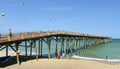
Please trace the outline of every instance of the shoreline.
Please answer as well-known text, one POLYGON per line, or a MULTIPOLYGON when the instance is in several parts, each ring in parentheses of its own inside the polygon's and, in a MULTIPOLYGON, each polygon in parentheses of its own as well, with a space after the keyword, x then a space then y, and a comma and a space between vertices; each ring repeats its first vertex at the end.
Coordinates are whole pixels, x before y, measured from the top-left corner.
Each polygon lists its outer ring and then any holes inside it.
MULTIPOLYGON (((116 62, 120 62, 120 59, 111 59, 107 58, 107 59, 100 58, 86 57, 79 56, 75 55, 71 56, 72 57, 70 58, 70 56, 65 57, 67 58, 65 59, 79 59, 82 60, 80 59, 86 60, 90 60, 104 62, 111 62, 115 63, 116 62)), ((13 51, 9 51, 8 57, 9 56, 16 56, 16 53, 13 51)), ((5 50, 1 51, 0 52, 0 56, 3 57, 1 56, 6 56, 5 51, 5 50)), ((47 57, 47 53, 45 54, 43 54, 43 59, 45 57, 46 58, 47 57)), ((25 52, 21 52, 20 55, 25 55, 25 52)), ((55 56, 51 56, 52 59, 55 59, 55 56)), ((32 56, 35 56, 35 53, 33 53, 32 56)), ((61 58, 64 58, 62 55, 61 58)), ((28 55, 30 55, 29 53, 28 55)))

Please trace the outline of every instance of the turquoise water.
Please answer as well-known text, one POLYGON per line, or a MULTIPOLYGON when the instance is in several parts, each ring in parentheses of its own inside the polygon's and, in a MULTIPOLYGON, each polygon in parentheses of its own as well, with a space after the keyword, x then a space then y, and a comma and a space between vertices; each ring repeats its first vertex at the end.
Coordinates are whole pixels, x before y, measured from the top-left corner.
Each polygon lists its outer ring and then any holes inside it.
POLYGON ((107 43, 94 47, 87 49, 83 51, 84 50, 80 51, 82 53, 78 56, 89 57, 96 58, 100 58, 105 59, 107 55, 108 60, 109 59, 120 59, 120 39, 113 39, 108 43, 107 43))
MULTIPOLYGON (((77 56, 83 57, 98 58, 102 59, 106 59, 106 57, 107 55, 107 58, 112 59, 119 59, 120 61, 120 39, 113 39, 108 43, 107 43, 97 46, 93 47, 83 50, 81 48, 80 53, 81 54, 77 56)), ((55 53, 56 42, 54 41, 55 40, 51 41, 51 54, 54 55, 55 53)), ((43 44, 43 52, 42 50, 43 54, 47 54, 48 52, 48 47, 46 43, 44 41, 43 44)), ((25 47, 20 46, 19 50, 22 52, 25 52, 25 47)), ((61 49, 61 43, 58 43, 59 47, 58 45, 59 48, 59 52, 61 49)), ((30 48, 28 48, 28 53, 29 55, 30 48)), ((33 54, 35 54, 34 47, 33 49, 33 54)), ((25 42, 21 43, 24 44, 24 43, 25 42)), ((10 47, 9 50, 11 50, 10 47)), ((75 56, 75 51, 74 54, 75 56)), ((36 45, 38 45, 37 43, 36 45)))

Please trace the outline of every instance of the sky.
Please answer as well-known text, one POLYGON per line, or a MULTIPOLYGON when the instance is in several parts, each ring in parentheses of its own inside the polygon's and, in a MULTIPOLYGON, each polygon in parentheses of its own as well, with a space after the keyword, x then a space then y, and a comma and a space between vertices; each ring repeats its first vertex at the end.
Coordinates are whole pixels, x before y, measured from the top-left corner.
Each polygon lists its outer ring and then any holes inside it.
POLYGON ((104 36, 108 36, 114 38, 120 38, 120 34, 119 30, 120 24, 120 0, 0 0, 0 14, 5 13, 5 16, 0 16, 0 33, 8 33, 8 30, 11 29, 13 33, 23 32, 42 31, 54 30, 58 30, 74 32, 89 34, 104 36))

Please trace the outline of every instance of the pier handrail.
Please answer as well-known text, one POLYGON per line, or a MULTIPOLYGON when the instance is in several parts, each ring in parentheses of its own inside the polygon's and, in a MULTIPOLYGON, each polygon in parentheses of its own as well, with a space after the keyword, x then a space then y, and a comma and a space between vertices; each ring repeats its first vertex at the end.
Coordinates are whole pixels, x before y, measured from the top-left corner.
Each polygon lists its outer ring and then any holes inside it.
POLYGON ((83 37, 99 38, 108 38, 109 40, 110 37, 99 36, 87 34, 84 34, 73 32, 62 31, 58 30, 59 31, 51 31, 43 32, 45 31, 33 32, 25 32, 21 33, 23 32, 12 34, 12 35, 9 39, 9 34, 3 35, 1 35, 0 39, 0 43, 11 41, 19 40, 24 39, 38 38, 48 36, 62 35, 72 36, 83 37))

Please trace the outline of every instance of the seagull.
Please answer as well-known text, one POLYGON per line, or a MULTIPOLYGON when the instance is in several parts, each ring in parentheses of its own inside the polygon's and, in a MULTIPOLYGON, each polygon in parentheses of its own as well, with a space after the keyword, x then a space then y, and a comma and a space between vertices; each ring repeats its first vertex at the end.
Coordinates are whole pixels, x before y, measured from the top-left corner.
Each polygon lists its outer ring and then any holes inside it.
POLYGON ((26 6, 25 5, 25 3, 23 3, 19 6, 22 7, 26 6))
POLYGON ((22 6, 25 6, 25 3, 22 3, 22 6))
POLYGON ((49 17, 49 20, 52 21, 54 19, 51 17, 49 17))
POLYGON ((5 13, 1 13, 1 16, 5 16, 5 13))

